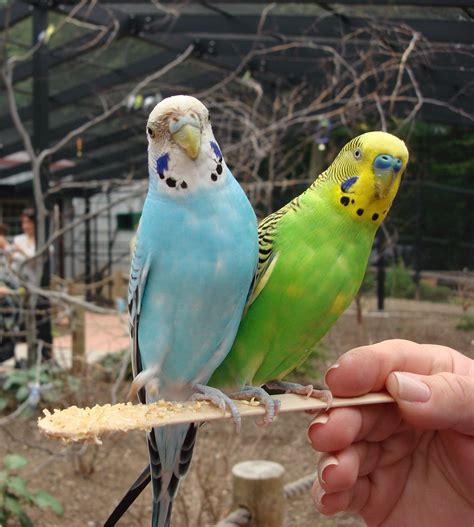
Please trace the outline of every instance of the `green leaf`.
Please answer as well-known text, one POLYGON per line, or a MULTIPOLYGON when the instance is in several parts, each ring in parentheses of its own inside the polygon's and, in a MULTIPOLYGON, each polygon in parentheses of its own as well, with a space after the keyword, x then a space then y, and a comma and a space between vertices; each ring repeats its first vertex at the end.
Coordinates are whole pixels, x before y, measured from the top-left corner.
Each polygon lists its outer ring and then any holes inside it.
POLYGON ((60 502, 55 498, 45 491, 39 490, 32 498, 34 503, 41 508, 49 508, 58 515, 61 516, 63 515, 63 508, 60 502))
POLYGON ((17 401, 21 402, 25 400, 28 396, 30 391, 28 386, 27 386, 24 385, 19 387, 16 393, 16 397, 17 401))
POLYGON ((34 526, 31 520, 27 514, 23 512, 22 513, 19 517, 21 527, 34 527, 34 526))
POLYGON ((4 457, 3 462, 4 466, 9 470, 15 470, 24 467, 28 462, 28 460, 22 456, 17 454, 11 454, 4 457))
POLYGON ((11 389, 12 386, 17 385, 22 385, 27 383, 29 379, 27 375, 24 374, 26 373, 20 372, 11 372, 7 377, 4 383, 3 384, 3 390, 7 390, 11 389))
POLYGON ((4 482, 5 484, 8 477, 8 472, 6 471, 0 471, 0 487, 3 486, 4 482))
POLYGON ((20 516, 23 512, 21 505, 19 501, 15 496, 11 495, 6 495, 5 497, 4 504, 4 508, 11 513, 16 516, 20 516))
POLYGON ((31 498, 31 494, 28 490, 25 483, 24 479, 18 476, 12 476, 7 479, 6 484, 9 490, 19 496, 30 499, 31 498))
POLYGON ((8 399, 3 397, 0 397, 0 411, 2 411, 7 407, 8 403, 8 399))

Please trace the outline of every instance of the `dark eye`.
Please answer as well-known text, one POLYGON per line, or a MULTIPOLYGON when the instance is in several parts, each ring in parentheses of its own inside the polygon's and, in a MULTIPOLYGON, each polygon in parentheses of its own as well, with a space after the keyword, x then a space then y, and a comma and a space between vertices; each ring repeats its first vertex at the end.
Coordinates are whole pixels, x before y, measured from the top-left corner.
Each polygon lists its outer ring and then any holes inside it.
POLYGON ((151 127, 147 127, 146 130, 148 135, 152 138, 154 138, 155 134, 153 130, 152 131, 151 127))
POLYGON ((362 155, 361 149, 360 148, 356 148, 353 154, 355 159, 357 160, 361 159, 362 155))

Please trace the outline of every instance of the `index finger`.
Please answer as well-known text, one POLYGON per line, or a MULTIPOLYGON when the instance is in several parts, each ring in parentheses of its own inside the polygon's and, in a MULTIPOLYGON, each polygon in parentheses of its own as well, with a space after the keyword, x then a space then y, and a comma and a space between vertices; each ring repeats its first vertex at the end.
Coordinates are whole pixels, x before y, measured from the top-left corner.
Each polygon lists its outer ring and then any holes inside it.
POLYGON ((405 340, 398 339, 385 341, 375 344, 356 348, 346 353, 338 360, 336 365, 328 370, 325 381, 334 396, 350 397, 384 389, 387 376, 394 371, 403 371, 426 375, 442 372, 449 372, 464 375, 469 375, 471 360, 452 349, 444 346, 425 344, 419 344, 405 340))

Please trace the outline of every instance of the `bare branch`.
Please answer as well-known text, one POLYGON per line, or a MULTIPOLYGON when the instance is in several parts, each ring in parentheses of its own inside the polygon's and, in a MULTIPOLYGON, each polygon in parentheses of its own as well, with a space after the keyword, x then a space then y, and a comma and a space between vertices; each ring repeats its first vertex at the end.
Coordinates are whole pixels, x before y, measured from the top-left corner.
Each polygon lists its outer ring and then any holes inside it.
POLYGON ((194 49, 194 45, 192 44, 187 47, 185 51, 172 61, 158 71, 146 77, 141 81, 117 103, 112 106, 102 113, 76 129, 71 131, 63 138, 53 146, 42 151, 38 157, 41 162, 48 156, 53 154, 59 150, 72 139, 82 134, 92 127, 107 119, 124 105, 129 98, 134 96, 153 81, 161 77, 186 60, 190 56, 194 49))

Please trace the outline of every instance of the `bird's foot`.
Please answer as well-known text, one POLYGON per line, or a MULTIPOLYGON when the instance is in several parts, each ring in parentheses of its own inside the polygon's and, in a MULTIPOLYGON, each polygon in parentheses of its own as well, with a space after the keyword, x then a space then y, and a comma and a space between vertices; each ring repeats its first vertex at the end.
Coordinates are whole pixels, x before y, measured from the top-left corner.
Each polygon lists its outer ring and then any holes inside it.
POLYGON ((197 384, 192 387, 194 392, 190 398, 190 400, 202 401, 206 401, 210 402, 222 410, 225 415, 226 408, 229 410, 233 418, 237 433, 239 432, 241 427, 241 416, 236 406, 229 396, 228 396, 218 389, 208 386, 200 384, 197 384))
POLYGON ((265 383, 265 386, 272 390, 282 390, 286 393, 291 393, 300 395, 304 395, 308 397, 319 399, 326 402, 326 410, 329 410, 332 404, 333 398, 332 393, 328 390, 319 390, 314 388, 313 385, 303 385, 298 383, 276 380, 265 383))
POLYGON ((280 408, 280 401, 273 399, 262 387, 245 386, 242 390, 230 394, 230 398, 237 400, 243 400, 251 402, 253 400, 257 400, 265 407, 266 411, 263 420, 263 425, 268 425, 272 423, 274 418, 277 416, 280 408))

